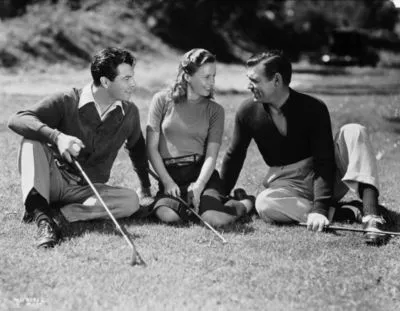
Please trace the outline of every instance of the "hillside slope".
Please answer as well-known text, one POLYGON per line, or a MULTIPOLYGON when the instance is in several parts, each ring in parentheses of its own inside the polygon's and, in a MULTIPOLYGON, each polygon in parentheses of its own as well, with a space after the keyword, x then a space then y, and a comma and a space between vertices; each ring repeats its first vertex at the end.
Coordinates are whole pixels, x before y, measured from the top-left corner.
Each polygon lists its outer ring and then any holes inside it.
POLYGON ((159 39, 148 31, 146 26, 142 23, 139 17, 139 11, 136 15, 135 10, 128 10, 124 4, 113 3, 109 2, 105 3, 99 1, 78 10, 72 11, 67 7, 61 4, 55 5, 37 5, 29 7, 27 12, 24 16, 0 22, 0 67, 9 68, 35 68, 53 64, 66 64, 77 68, 86 66, 92 54, 105 46, 117 46, 124 47, 142 55, 151 56, 162 55, 166 57, 177 54, 174 50, 166 45, 159 39))

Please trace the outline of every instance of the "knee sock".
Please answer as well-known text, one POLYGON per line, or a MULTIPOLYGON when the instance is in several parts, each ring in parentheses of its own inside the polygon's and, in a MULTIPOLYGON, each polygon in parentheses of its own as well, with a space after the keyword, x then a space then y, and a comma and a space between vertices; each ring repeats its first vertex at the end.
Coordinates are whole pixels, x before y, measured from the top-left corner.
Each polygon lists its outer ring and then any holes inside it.
POLYGON ((378 215, 379 217, 378 206, 378 190, 373 186, 368 184, 360 183, 359 186, 359 194, 363 204, 363 209, 364 215, 378 215))
POLYGON ((38 193, 37 193, 35 189, 33 189, 28 196, 25 203, 26 210, 30 213, 33 213, 35 223, 38 225, 40 221, 45 220, 51 223, 52 219, 50 215, 49 214, 49 205, 45 198, 38 193))

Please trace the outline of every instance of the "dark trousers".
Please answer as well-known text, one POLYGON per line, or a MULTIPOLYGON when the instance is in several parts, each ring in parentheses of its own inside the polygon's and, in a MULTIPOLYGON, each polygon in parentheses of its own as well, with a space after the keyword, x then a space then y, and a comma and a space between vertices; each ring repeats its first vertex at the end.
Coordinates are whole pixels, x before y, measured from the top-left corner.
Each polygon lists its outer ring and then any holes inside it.
MULTIPOLYGON (((244 206, 241 202, 234 200, 227 200, 222 194, 222 186, 219 174, 215 169, 206 185, 200 199, 199 213, 200 215, 209 210, 217 211, 231 215, 236 216, 238 215, 238 210, 243 210, 244 206)), ((196 181, 200 173, 202 166, 202 162, 199 162, 183 166, 171 165, 166 167, 169 174, 179 187, 181 192, 181 198, 187 202, 188 188, 191 183, 196 181)), ((177 200, 170 196, 164 194, 164 188, 161 182, 159 184, 159 193, 158 191, 155 207, 156 208, 163 206, 170 208, 176 212, 182 220, 187 220, 191 219, 190 216, 185 207, 177 200)))

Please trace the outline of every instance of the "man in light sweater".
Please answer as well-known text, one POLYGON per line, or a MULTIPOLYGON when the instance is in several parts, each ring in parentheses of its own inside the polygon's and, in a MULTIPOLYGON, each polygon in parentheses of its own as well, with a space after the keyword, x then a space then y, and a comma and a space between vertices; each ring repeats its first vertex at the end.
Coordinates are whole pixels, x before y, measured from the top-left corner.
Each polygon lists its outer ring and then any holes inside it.
POLYGON ((141 130, 138 108, 130 100, 135 84, 134 75, 135 59, 128 51, 116 48, 106 48, 95 55, 91 64, 91 71, 93 82, 80 89, 74 89, 47 97, 32 107, 18 112, 9 121, 9 128, 23 137, 19 154, 19 168, 21 176, 22 195, 25 208, 24 221, 35 221, 38 227, 36 242, 38 247, 53 247, 59 240, 60 236, 58 228, 52 217, 52 208, 56 205, 61 207, 61 212, 68 222, 73 222, 108 217, 107 213, 92 192, 72 163, 72 157, 77 159, 115 217, 128 217, 139 209, 138 196, 134 190, 106 185, 115 159, 120 148, 124 145, 130 157, 141 184, 140 196, 150 196, 150 183, 147 171, 148 166, 144 140, 141 130))

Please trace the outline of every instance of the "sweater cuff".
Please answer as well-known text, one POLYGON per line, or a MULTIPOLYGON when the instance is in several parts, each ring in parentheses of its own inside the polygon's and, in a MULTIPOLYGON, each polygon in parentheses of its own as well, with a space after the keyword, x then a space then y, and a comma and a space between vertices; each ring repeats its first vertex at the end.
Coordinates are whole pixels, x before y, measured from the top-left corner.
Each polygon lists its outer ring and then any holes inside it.
POLYGON ((328 217, 329 209, 329 203, 324 201, 315 201, 314 204, 313 208, 311 211, 311 213, 316 213, 326 216, 324 217, 328 217))
POLYGON ((45 125, 41 127, 38 132, 45 137, 45 141, 46 140, 50 143, 56 145, 56 141, 58 136, 61 132, 56 129, 53 129, 46 125, 45 125))

